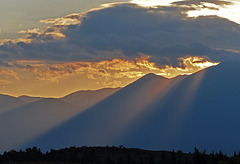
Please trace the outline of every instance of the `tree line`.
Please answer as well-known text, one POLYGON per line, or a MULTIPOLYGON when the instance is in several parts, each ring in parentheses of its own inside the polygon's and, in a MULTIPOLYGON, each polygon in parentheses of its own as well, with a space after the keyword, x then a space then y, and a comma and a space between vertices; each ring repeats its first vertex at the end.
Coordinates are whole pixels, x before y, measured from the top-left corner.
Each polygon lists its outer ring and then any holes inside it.
POLYGON ((52 149, 44 154, 38 147, 29 148, 24 151, 22 150, 18 151, 12 150, 8 152, 4 152, 0 157, 0 164, 8 164, 6 163, 18 164, 62 164, 66 163, 71 164, 240 164, 240 153, 234 153, 234 155, 230 157, 220 151, 221 152, 207 154, 206 150, 200 151, 195 147, 194 152, 190 153, 184 153, 181 151, 152 151, 133 148, 126 148, 122 146, 116 147, 115 146, 109 147, 88 147, 85 146, 81 147, 73 147, 56 150, 52 149))

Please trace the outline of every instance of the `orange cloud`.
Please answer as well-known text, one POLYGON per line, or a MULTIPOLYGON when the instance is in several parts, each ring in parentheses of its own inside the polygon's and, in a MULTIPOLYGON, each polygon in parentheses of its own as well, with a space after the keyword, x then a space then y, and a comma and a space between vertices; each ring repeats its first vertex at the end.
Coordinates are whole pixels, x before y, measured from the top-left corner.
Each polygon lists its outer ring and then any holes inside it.
MULTIPOLYGON (((50 37, 56 39, 66 38, 65 37, 65 36, 61 31, 63 27, 62 28, 58 27, 47 27, 43 30, 41 30, 38 28, 23 30, 19 31, 19 33, 24 34, 26 34, 26 37, 30 39, 30 38, 34 38, 32 37, 35 36, 39 38, 43 38, 50 37)), ((32 41, 34 39, 30 40, 32 41)))
POLYGON ((158 75, 163 76, 167 78, 172 78, 181 75, 189 75, 196 72, 209 67, 214 66, 220 63, 208 61, 204 58, 200 57, 190 57, 180 58, 181 62, 180 67, 166 66, 158 66, 157 64, 150 61, 150 57, 141 57, 134 60, 118 59, 107 60, 96 62, 76 62, 54 63, 45 63, 42 61, 26 61, 28 60, 17 61, 18 65, 22 65, 23 69, 32 72, 35 76, 36 80, 43 80, 55 82, 59 83, 63 79, 69 76, 85 76, 89 79, 94 80, 97 82, 103 82, 105 86, 115 85, 121 85, 121 79, 132 79, 139 78, 149 73, 154 73, 158 75))
POLYGON ((16 80, 19 80, 19 76, 18 73, 14 72, 16 71, 5 69, 0 69, 0 83, 1 87, 3 85, 5 89, 5 87, 6 85, 14 83, 16 80))
POLYGON ((63 26, 76 25, 81 23, 82 18, 84 14, 82 13, 72 13, 74 14, 70 14, 63 17, 51 19, 40 20, 40 23, 51 24, 53 24, 55 26, 63 26))
POLYGON ((4 69, 0 69, 0 75, 10 76, 16 79, 19 79, 18 75, 15 71, 11 70, 4 69))
POLYGON ((30 29, 24 30, 19 31, 18 33, 22 34, 26 34, 25 38, 21 38, 15 39, 14 40, 10 39, 0 40, 0 45, 2 45, 9 42, 14 43, 22 42, 27 43, 32 43, 34 37, 43 38, 49 37, 55 39, 60 39, 65 38, 65 35, 61 31, 67 28, 67 26, 80 24, 83 16, 86 13, 72 13, 74 14, 70 14, 63 17, 51 19, 40 20, 40 23, 51 24, 53 25, 49 26, 48 26, 43 29, 37 28, 30 29))
POLYGON ((11 43, 15 44, 21 42, 28 43, 32 43, 32 39, 28 38, 20 38, 16 39, 0 39, 0 45, 5 45, 3 44, 11 43))
POLYGON ((220 63, 218 62, 213 62, 209 61, 202 57, 196 57, 198 56, 193 57, 192 56, 188 57, 178 59, 182 61, 183 62, 179 64, 183 67, 179 67, 165 66, 166 67, 161 69, 162 72, 160 73, 155 73, 158 75, 163 76, 167 78, 173 78, 180 75, 190 75, 204 69, 209 67, 218 65, 220 63))

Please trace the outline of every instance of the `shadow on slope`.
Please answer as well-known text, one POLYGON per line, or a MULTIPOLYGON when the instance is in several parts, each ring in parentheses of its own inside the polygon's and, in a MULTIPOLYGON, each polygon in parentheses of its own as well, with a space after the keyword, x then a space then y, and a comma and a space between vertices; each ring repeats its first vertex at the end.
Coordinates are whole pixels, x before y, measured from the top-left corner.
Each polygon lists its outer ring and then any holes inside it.
MULTIPOLYGON (((0 116, 0 129, 1 133, 0 140, 1 146, 0 151, 9 150, 30 141, 35 139, 48 131, 50 131, 57 126, 83 111, 87 108, 100 101, 119 90, 119 88, 113 89, 103 89, 95 91, 80 91, 69 95, 65 97, 60 99, 42 98, 38 97, 20 96, 19 99, 8 96, 2 96, 2 97, 17 101, 24 103, 25 100, 25 105, 15 108, 1 115, 0 116)), ((8 102, 12 102, 7 100, 0 97, 0 103, 2 99, 8 102)))
POLYGON ((21 100, 17 98, 11 96, 5 95, 1 95, 0 93, 0 116, 3 113, 8 111, 12 109, 22 105, 26 103, 21 100))
POLYGON ((119 135, 123 133, 128 127, 131 123, 143 116, 144 111, 158 96, 158 100, 166 96, 168 92, 178 84, 181 80, 185 78, 184 76, 173 79, 175 80, 170 80, 163 77, 157 76, 153 74, 149 74, 122 89, 114 94, 108 98, 97 104, 63 124, 58 127, 52 131, 48 133, 38 140, 33 143, 44 150, 52 148, 59 148, 64 147, 70 145, 104 145, 109 144, 118 139, 119 135))
POLYGON ((146 149, 163 149, 167 150, 178 149, 185 151, 190 151, 195 147, 202 149, 213 150, 217 151, 221 149, 225 152, 230 153, 234 151, 238 151, 240 146, 240 132, 237 127, 240 123, 239 119, 240 111, 239 109, 240 103, 239 99, 240 95, 240 76, 238 72, 240 67, 238 63, 224 63, 218 66, 208 69, 187 77, 179 77, 170 80, 150 74, 129 85, 106 99, 49 132, 33 142, 27 145, 27 147, 35 145, 44 150, 48 150, 51 148, 60 148, 68 146, 93 145, 122 145, 130 147, 138 147, 146 149))
POLYGON ((8 150, 14 148, 15 148, 19 145, 31 140, 37 137, 41 134, 47 131, 70 118, 74 115, 79 112, 77 108, 69 104, 57 99, 44 99, 37 102, 27 104, 16 108, 4 113, 5 114, 0 115, 0 129, 1 133, 0 138, 1 144, 0 151, 8 150))
POLYGON ((17 98, 25 102, 26 103, 30 103, 38 101, 44 99, 43 97, 32 97, 24 95, 20 96, 17 98))
POLYGON ((66 102, 81 108, 84 109, 85 109, 101 101, 119 90, 121 89, 119 88, 103 88, 105 89, 95 90, 91 90, 81 91, 75 92, 66 96, 60 99, 66 102))

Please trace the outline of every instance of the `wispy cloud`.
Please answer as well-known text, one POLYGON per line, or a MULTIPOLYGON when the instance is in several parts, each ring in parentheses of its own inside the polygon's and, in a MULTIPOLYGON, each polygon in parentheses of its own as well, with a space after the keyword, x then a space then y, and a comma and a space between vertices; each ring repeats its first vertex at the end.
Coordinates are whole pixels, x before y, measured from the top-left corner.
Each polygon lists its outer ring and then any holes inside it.
POLYGON ((15 71, 8 69, 0 69, 0 86, 3 86, 5 89, 6 85, 15 83, 17 81, 20 79, 18 73, 15 72, 15 71))
POLYGON ((32 72, 37 80, 45 80, 59 83, 59 81, 69 76, 86 76, 90 79, 98 81, 103 81, 107 84, 111 83, 115 86, 116 81, 118 81, 118 85, 121 85, 121 79, 128 78, 134 78, 135 79, 143 76, 149 73, 154 73, 163 76, 167 78, 171 78, 175 77, 179 75, 188 75, 209 67, 214 66, 220 63, 209 61, 201 57, 192 57, 180 58, 181 62, 182 60, 181 66, 177 67, 169 66, 159 66, 149 60, 149 57, 142 57, 134 60, 115 59, 96 62, 76 62, 54 63, 50 64, 42 61, 26 61, 28 60, 17 61, 14 65, 24 70, 32 72))
POLYGON ((74 14, 67 15, 63 17, 53 19, 53 18, 50 19, 40 20, 40 23, 53 24, 55 26, 67 26, 80 24, 84 14, 82 13, 72 13, 74 14))

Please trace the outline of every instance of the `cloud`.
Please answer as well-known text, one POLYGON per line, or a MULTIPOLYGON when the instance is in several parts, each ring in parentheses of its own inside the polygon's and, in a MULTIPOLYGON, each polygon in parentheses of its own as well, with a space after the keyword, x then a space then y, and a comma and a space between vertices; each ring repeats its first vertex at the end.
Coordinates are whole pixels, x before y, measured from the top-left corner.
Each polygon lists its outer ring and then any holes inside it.
MULTIPOLYGON (((51 39, 58 39, 65 38, 65 35, 61 32, 62 28, 46 27, 45 29, 41 31, 39 28, 30 29, 26 30, 22 30, 18 32, 20 33, 23 34, 26 34, 26 37, 31 40, 32 43, 33 39, 37 39, 43 41, 42 39, 45 39, 46 41, 46 38, 51 39)), ((26 43, 25 41, 22 42, 26 43)))
MULTIPOLYGON (((11 51, 18 51, 19 55, 11 55, 18 59, 40 59, 49 60, 68 61, 101 60, 119 57, 134 58, 139 57, 143 54, 150 56, 159 64, 177 64, 178 58, 186 56, 207 56, 214 60, 221 61, 226 60, 226 54, 240 54, 235 52, 240 50, 238 44, 240 40, 240 28, 238 24, 229 21, 216 16, 206 17, 200 17, 196 19, 187 18, 184 13, 187 5, 193 9, 192 4, 188 1, 183 1, 171 6, 167 6, 154 8, 144 8, 131 4, 114 4, 87 12, 83 13, 75 13, 59 18, 41 20, 42 23, 53 24, 42 30, 38 28, 22 31, 19 32, 27 34, 26 40, 18 40, 11 44, 5 40, 6 44, 0 47, 0 54, 11 54, 11 51), (228 52, 228 49, 237 50, 228 52), (4 51, 8 48, 8 52, 4 51)), ((198 7, 200 4, 204 7, 209 8, 209 6, 203 5, 213 1, 205 2, 197 1, 193 4, 198 7)), ((223 1, 215 1, 214 4, 218 6, 229 5, 223 1)))
POLYGON ((140 0, 129 3, 119 3, 107 4, 87 12, 70 14, 59 18, 52 18, 39 21, 48 25, 43 29, 39 28, 23 30, 19 32, 25 34, 27 38, 11 40, 3 40, 0 46, 0 65, 6 69, 18 69, 29 72, 37 81, 47 81, 61 83, 62 80, 74 76, 83 76, 89 79, 98 82, 103 81, 105 86, 125 84, 121 79, 133 79, 142 76, 147 73, 154 73, 165 76, 169 74, 188 74, 193 72, 192 67, 197 70, 201 70, 201 64, 210 61, 220 62, 229 61, 240 61, 240 25, 228 16, 224 17, 218 14, 211 14, 206 16, 200 15, 190 17, 189 12, 194 11, 199 11, 203 9, 210 10, 214 12, 222 11, 224 8, 229 9, 238 4, 231 1, 215 1, 211 0, 201 1, 180 1, 172 3, 174 1, 163 1, 167 4, 153 4, 147 7, 140 4, 140 0), (196 62, 194 57, 198 57, 198 62, 196 62), (183 66, 179 66, 179 59, 183 66), (140 64, 144 61, 143 65, 140 64))
POLYGON ((160 6, 170 6, 173 2, 180 1, 182 0, 162 0, 164 1, 158 0, 132 0, 131 2, 139 5, 143 7, 151 7, 155 8, 154 7, 156 8, 160 6))
POLYGON ((220 7, 225 7, 230 5, 234 5, 234 2, 230 1, 218 0, 203 0, 205 1, 199 0, 192 1, 190 0, 186 0, 182 1, 177 1, 173 2, 173 5, 182 6, 195 8, 194 7, 204 8, 217 9, 218 9, 220 5, 220 7))
POLYGON ((154 73, 163 76, 167 78, 171 78, 175 77, 179 75, 188 75, 209 67, 218 65, 219 63, 209 61, 204 58, 198 57, 192 57, 180 58, 181 66, 177 67, 169 66, 159 66, 154 63, 149 61, 149 57, 143 57, 132 60, 117 59, 98 61, 100 62, 75 62, 53 63, 47 63, 43 61, 34 61, 20 60, 15 62, 17 63, 12 63, 13 66, 20 68, 26 71, 32 72, 35 76, 36 80, 44 81, 45 80, 59 83, 61 80, 66 78, 70 76, 86 76, 90 79, 100 81, 104 81, 105 84, 114 83, 115 86, 117 81, 120 86, 121 82, 120 78, 121 79, 126 78, 130 79, 134 79, 139 78, 149 73, 154 73))
POLYGON ((82 13, 72 13, 74 14, 70 14, 66 16, 60 18, 50 19, 40 20, 40 23, 53 24, 55 26, 65 26, 76 25, 80 24, 84 14, 82 13))
POLYGON ((19 80, 19 76, 18 73, 15 72, 15 71, 8 69, 0 69, 0 86, 4 86, 4 87, 9 84, 12 84, 16 82, 16 80, 19 80))
POLYGON ((217 0, 217 1, 210 0, 206 1, 202 1, 198 0, 199 1, 187 1, 175 3, 176 4, 186 6, 188 6, 192 8, 188 10, 187 9, 186 14, 189 16, 187 17, 192 17, 196 18, 202 16, 217 16, 223 18, 225 18, 236 23, 240 24, 240 20, 239 16, 240 14, 239 10, 240 6, 240 2, 225 1, 221 1, 217 0))
POLYGON ((13 77, 16 79, 19 79, 18 74, 12 70, 2 69, 0 69, 0 75, 12 76, 13 77))

